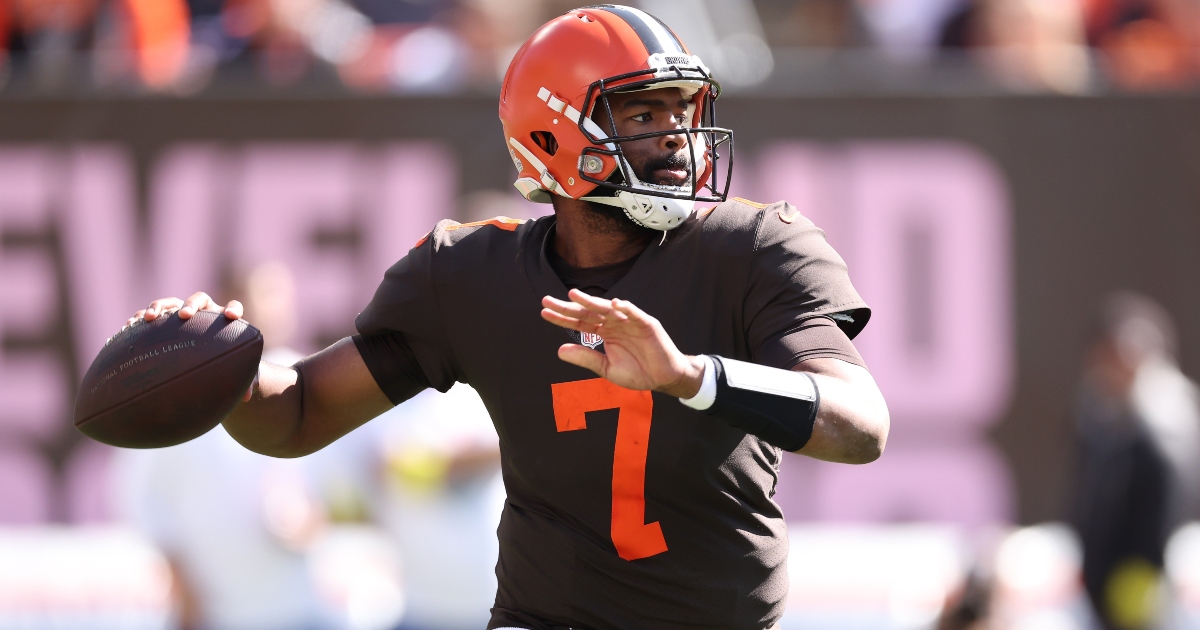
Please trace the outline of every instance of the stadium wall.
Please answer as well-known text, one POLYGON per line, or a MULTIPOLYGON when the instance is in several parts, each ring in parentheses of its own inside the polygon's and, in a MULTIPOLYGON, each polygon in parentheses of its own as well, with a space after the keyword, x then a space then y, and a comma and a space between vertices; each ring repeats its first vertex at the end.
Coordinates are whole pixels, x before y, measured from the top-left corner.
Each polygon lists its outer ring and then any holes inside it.
MULTIPOLYGON (((848 521, 941 520, 973 526, 998 521, 1035 522, 1068 516, 1073 468, 1071 408, 1093 312, 1106 291, 1136 289, 1161 301, 1178 320, 1184 371, 1200 375, 1200 296, 1191 282, 1200 263, 1200 100, 1195 97, 877 97, 743 98, 721 99, 719 121, 737 134, 733 193, 764 202, 786 197, 828 231, 876 315, 858 343, 894 410, 890 450, 879 463, 860 468, 831 466, 794 458, 785 463, 779 499, 793 519, 848 521)), ((151 297, 206 288, 222 299, 235 296, 240 275, 261 261, 284 261, 299 279, 301 347, 309 351, 350 332, 353 319, 387 266, 441 217, 534 216, 547 210, 517 198, 492 96, 407 99, 342 98, 11 100, 0 102, 0 480, 4 522, 103 520, 107 507, 96 487, 105 459, 103 448, 82 442, 69 423, 74 386, 105 338, 151 297)))

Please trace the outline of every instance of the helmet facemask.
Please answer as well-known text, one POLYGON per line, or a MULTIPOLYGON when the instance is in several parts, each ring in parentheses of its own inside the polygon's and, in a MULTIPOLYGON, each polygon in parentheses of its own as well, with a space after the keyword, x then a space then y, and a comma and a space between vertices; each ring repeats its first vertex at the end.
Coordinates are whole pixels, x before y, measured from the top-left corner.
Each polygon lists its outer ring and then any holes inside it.
POLYGON ((732 164, 733 142, 732 131, 715 126, 715 101, 721 88, 697 57, 673 55, 657 61, 654 55, 650 68, 595 81, 589 88, 583 111, 597 115, 614 131, 617 127, 608 96, 615 93, 678 87, 689 101, 689 128, 670 129, 627 136, 609 136, 585 113, 579 120, 579 129, 593 146, 583 147, 578 166, 579 178, 596 185, 596 189, 582 200, 620 207, 632 221, 645 227, 665 231, 679 226, 691 213, 695 202, 723 202, 727 196, 732 164), (688 178, 682 185, 657 184, 641 181, 622 149, 622 143, 669 135, 683 137, 687 140, 688 178), (603 155, 615 161, 617 167, 610 177, 602 180, 603 155))

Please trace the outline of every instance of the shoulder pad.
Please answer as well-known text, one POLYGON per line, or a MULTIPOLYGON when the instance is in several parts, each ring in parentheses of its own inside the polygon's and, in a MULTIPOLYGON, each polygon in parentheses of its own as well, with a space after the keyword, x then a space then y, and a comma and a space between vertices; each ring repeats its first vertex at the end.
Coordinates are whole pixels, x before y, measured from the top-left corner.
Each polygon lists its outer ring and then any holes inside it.
POLYGON ((716 206, 700 210, 697 214, 697 218, 726 225, 730 227, 737 225, 749 226, 756 225, 763 214, 778 210, 782 217, 795 218, 790 214, 795 212, 794 207, 782 200, 769 204, 751 201, 740 197, 732 197, 716 206))
POLYGON ((498 216, 486 220, 464 223, 460 223, 450 220, 444 220, 438 223, 432 231, 424 235, 414 246, 414 248, 419 247, 427 241, 431 235, 438 231, 447 232, 452 232, 467 228, 476 228, 484 226, 493 226, 509 232, 515 231, 517 227, 528 221, 525 219, 515 219, 504 216, 498 216))
POLYGON ((703 212, 704 216, 715 212, 730 211, 749 214, 756 214, 762 211, 774 208, 788 206, 787 202, 782 200, 771 203, 765 203, 757 202, 738 197, 731 197, 726 201, 703 212))

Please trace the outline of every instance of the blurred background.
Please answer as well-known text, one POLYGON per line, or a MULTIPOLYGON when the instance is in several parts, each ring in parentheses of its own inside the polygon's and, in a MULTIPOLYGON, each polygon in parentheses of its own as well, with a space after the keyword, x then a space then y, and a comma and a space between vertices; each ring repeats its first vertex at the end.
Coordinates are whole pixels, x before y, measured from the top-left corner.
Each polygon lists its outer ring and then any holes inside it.
MULTIPOLYGON (((220 429, 180 448, 120 452, 85 440, 69 424, 76 384, 106 338, 149 299, 199 290, 247 302, 247 317, 267 334, 269 360, 288 363, 347 334, 386 269, 440 218, 534 217, 549 211, 518 196, 496 113, 499 83, 510 56, 538 25, 578 4, 559 0, 0 0, 0 628, 481 628, 494 593, 495 529, 503 501, 496 436, 479 400, 467 386, 421 395, 312 457, 282 462, 242 450, 220 429)), ((667 21, 724 82, 718 122, 735 130, 733 194, 760 201, 790 200, 826 231, 876 315, 857 343, 889 401, 894 425, 886 455, 867 467, 847 467, 785 457, 776 497, 791 524, 791 597, 780 629, 984 628, 1200 628, 1200 396, 1189 376, 1200 373, 1200 3, 1196 0, 643 0, 635 4, 667 21)))

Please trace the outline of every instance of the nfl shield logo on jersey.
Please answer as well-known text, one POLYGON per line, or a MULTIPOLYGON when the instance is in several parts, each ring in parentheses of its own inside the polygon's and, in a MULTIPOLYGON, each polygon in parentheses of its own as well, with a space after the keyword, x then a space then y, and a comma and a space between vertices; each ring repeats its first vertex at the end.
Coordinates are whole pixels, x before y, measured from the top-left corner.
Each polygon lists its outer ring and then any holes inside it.
POLYGON ((580 332, 580 343, 588 348, 595 349, 604 342, 602 338, 599 334, 580 332))
POLYGON ((603 343, 603 338, 597 334, 591 333, 585 333, 571 330, 567 330, 568 335, 574 342, 592 349, 598 349, 603 343))

